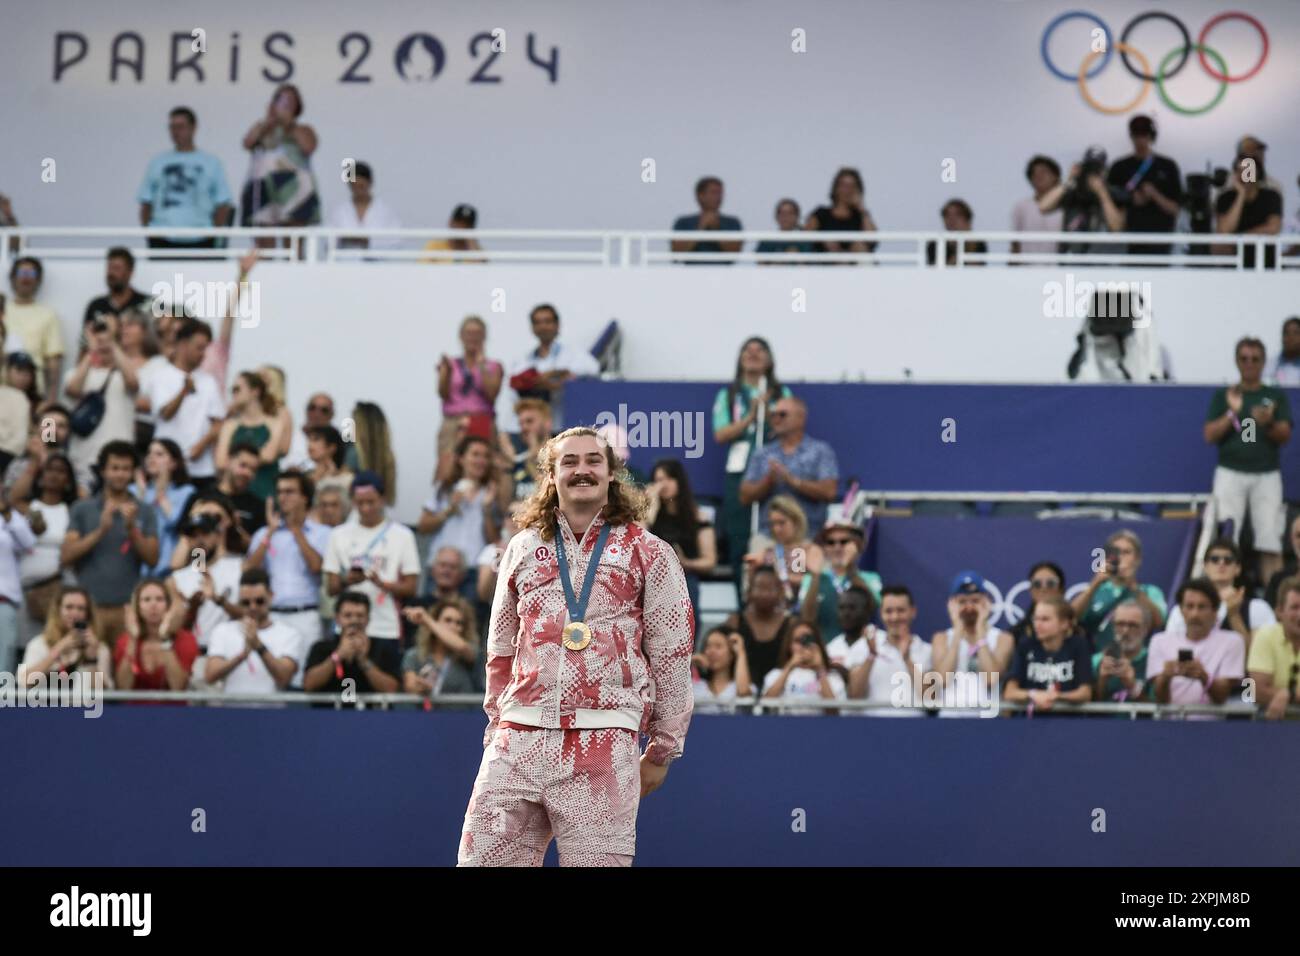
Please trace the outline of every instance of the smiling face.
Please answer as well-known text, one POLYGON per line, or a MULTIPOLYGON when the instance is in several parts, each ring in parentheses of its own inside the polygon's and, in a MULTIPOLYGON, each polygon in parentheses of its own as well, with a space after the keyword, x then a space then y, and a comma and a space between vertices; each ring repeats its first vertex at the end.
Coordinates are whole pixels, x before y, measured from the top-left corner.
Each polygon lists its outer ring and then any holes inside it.
POLYGON ((607 445, 594 435, 575 435, 563 440, 555 449, 554 479, 561 508, 599 506, 607 503, 611 472, 607 456, 607 445))
POLYGON ((885 594, 882 599, 881 617, 885 627, 891 637, 898 638, 910 635, 913 622, 916 616, 916 609, 909 598, 905 595, 895 594, 885 594))
POLYGON ((488 473, 491 462, 489 445, 482 441, 474 441, 467 445, 459 460, 463 475, 477 483, 482 483, 488 473))

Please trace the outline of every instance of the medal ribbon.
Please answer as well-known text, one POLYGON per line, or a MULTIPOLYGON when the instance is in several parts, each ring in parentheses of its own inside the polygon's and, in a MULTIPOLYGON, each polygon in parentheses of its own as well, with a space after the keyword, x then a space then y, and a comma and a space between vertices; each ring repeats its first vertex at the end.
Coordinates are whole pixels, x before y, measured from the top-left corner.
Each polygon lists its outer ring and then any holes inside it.
POLYGON ((581 595, 575 598, 563 541, 562 532, 557 529, 556 542, 556 554, 570 622, 582 622, 588 605, 591 591, 602 554, 612 526, 606 522, 599 532, 583 583, 581 595))

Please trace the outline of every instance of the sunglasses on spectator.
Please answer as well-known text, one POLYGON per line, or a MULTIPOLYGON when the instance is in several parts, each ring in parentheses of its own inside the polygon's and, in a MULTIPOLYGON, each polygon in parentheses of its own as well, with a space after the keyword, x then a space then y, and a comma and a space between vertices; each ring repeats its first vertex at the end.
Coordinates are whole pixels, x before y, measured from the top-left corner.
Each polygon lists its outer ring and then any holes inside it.
POLYGON ((1207 557, 1205 562, 1213 564, 1231 564, 1236 563, 1236 558, 1227 554, 1215 554, 1207 557))
POLYGON ((316 403, 311 403, 308 407, 308 411, 313 412, 320 412, 333 414, 333 410, 332 406, 316 403))
POLYGON ((1034 579, 1030 581, 1031 588, 1039 589, 1060 588, 1060 582, 1054 578, 1042 578, 1040 579, 1034 579))
POLYGON ((769 417, 774 419, 777 418, 783 418, 789 415, 789 411, 779 410, 774 410, 769 413, 769 417))
POLYGON ((267 599, 263 597, 262 598, 246 599, 240 599, 238 603, 242 607, 262 607, 267 603, 267 599))

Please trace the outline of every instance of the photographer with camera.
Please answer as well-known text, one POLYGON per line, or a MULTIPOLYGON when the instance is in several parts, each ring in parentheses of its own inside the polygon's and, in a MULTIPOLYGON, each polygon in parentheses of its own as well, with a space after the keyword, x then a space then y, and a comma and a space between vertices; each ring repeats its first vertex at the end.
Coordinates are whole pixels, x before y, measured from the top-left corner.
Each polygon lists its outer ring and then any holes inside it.
POLYGON ((24 687, 34 683, 37 675, 71 674, 70 693, 77 694, 82 680, 93 680, 92 675, 97 672, 103 675, 103 687, 113 688, 111 653, 107 644, 98 638, 94 605, 88 591, 79 587, 69 587, 62 590, 57 600, 51 603, 43 632, 29 642, 17 674, 18 686, 24 687))
POLYGON ((1166 618, 1166 599, 1161 589, 1155 584, 1139 583, 1138 575, 1141 565, 1141 541, 1134 532, 1126 529, 1111 534, 1106 540, 1104 550, 1105 564, 1095 575, 1086 590, 1075 596, 1071 602, 1078 623, 1092 639, 1093 651, 1103 651, 1115 640, 1114 613, 1124 601, 1135 600, 1150 616, 1150 630, 1162 629, 1166 618))
MULTIPOLYGON (((1045 192, 1037 200, 1039 211, 1045 214, 1062 210, 1062 231, 1086 233, 1097 232, 1123 232, 1125 227, 1125 216, 1116 203, 1106 179, 1106 151, 1093 145, 1088 148, 1082 161, 1072 165, 1068 179, 1045 192)), ((1103 246, 1080 243, 1062 242, 1059 249, 1061 253, 1080 253, 1105 251, 1103 246)))
MULTIPOLYGON (((1107 179, 1118 205, 1124 212, 1124 231, 1136 233, 1169 233, 1175 231, 1183 197, 1181 172, 1176 162, 1154 152, 1153 145, 1157 137, 1157 131, 1152 118, 1137 114, 1129 122, 1129 135, 1134 148, 1133 154, 1117 160, 1110 169, 1107 179)), ((1129 244, 1129 254, 1171 254, 1173 245, 1129 244)))
POLYGON ((68 398, 77 403, 72 412, 69 457, 79 470, 87 470, 95 463, 101 449, 111 441, 135 442, 135 398, 139 389, 138 375, 117 341, 118 317, 112 313, 90 317, 83 331, 87 346, 75 367, 65 376, 63 387, 68 398))

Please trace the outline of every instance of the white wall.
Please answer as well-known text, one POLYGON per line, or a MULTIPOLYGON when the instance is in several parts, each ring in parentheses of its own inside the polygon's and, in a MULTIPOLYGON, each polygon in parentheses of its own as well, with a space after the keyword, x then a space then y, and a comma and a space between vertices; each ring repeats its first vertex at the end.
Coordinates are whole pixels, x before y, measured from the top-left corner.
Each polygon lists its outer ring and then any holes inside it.
MULTIPOLYGON (((480 313, 489 323, 488 353, 508 363, 533 345, 526 314, 537 302, 550 301, 560 310, 564 340, 587 347, 609 320, 616 317, 624 329, 623 363, 626 378, 719 380, 731 375, 740 341, 754 333, 771 340, 783 380, 901 381, 910 373, 915 381, 1062 383, 1081 318, 1044 318, 1044 283, 1066 281, 1066 274, 1056 269, 997 268, 938 271, 876 268, 631 268, 354 264, 298 265, 263 263, 256 268, 261 310, 256 328, 236 328, 232 372, 269 362, 287 369, 291 406, 299 416, 311 391, 328 390, 343 415, 361 398, 383 406, 399 443, 399 513, 413 520, 430 484, 439 414, 434 372, 440 354, 457 350, 456 328, 465 314, 480 313), (791 311, 793 288, 806 291, 807 312, 791 311), (505 313, 492 313, 493 292, 503 289, 505 313)), ((1300 274, 1154 270, 1076 270, 1074 280, 1150 282, 1154 324, 1181 382, 1223 383, 1233 376, 1232 345, 1242 335, 1257 335, 1275 350, 1283 317, 1300 312, 1300 274)), ((75 340, 85 302, 102 288, 102 266, 70 262, 51 269, 44 298, 60 312, 70 343, 75 340)), ((141 262, 134 282, 142 291, 173 279, 175 263, 141 262)), ((234 266, 185 266, 184 279, 230 279, 234 266)), ((498 411, 506 412, 507 388, 498 411)))
MULTIPOLYGON (((277 29, 291 34, 294 74, 321 142, 315 161, 328 205, 344 199, 338 171, 343 157, 366 159, 376 168, 377 187, 408 224, 441 227, 455 202, 476 203, 484 227, 664 228, 693 205, 692 184, 704 172, 726 178, 729 208, 753 228, 769 228, 775 200, 789 194, 809 208, 822 201, 835 167, 856 164, 867 180, 867 203, 883 229, 937 228, 940 204, 958 194, 975 206, 977 228, 1006 228, 1011 204, 1026 192, 1022 170, 1029 155, 1045 151, 1067 167, 1094 141, 1116 157, 1128 148, 1124 116, 1105 117, 1083 103, 1076 87, 1047 73, 1039 57, 1039 38, 1050 19, 1075 5, 1037 0, 829 0, 801 5, 775 0, 684 0, 460 4, 399 0, 361 6, 329 0, 223 0, 81 2, 46 0, 8 18, 0 36, 5 147, 0 153, 0 186, 29 225, 117 224, 135 222, 134 195, 149 156, 167 146, 166 111, 183 103, 199 112, 199 144, 221 156, 236 191, 248 165, 239 139, 265 109, 272 85, 260 72, 282 68, 262 47, 277 29), (448 54, 443 73, 430 83, 404 82, 394 70, 394 47, 416 30, 436 34, 448 54), (167 76, 171 32, 188 33, 206 29, 205 82, 167 76), (495 26, 506 29, 507 51, 491 66, 501 84, 471 84, 470 38, 495 26), (341 83, 340 39, 353 30, 370 38, 369 84, 341 83), (110 44, 128 29, 145 38, 143 82, 125 70, 109 84, 110 44), (54 35, 77 30, 90 40, 87 58, 54 83, 54 35), (546 50, 559 47, 559 79, 555 85, 525 55, 529 30, 546 50), (57 160, 57 183, 40 182, 41 161, 57 160), (657 183, 640 181, 642 159, 656 159, 657 183), (943 159, 957 160, 957 183, 940 181, 943 159), (806 30, 807 53, 792 54, 790 33, 806 30), (238 33, 238 79, 231 83, 232 33, 238 33)), ((1235 138, 1250 131, 1270 143, 1270 169, 1285 187, 1291 222, 1300 143, 1293 104, 1300 84, 1300 6, 1290 0, 1252 0, 1236 5, 1261 17, 1271 35, 1272 54, 1259 76, 1230 88, 1221 106, 1202 116, 1177 116, 1151 91, 1144 105, 1162 124, 1158 147, 1188 169, 1230 162, 1235 138)), ((1209 41, 1239 73, 1257 57, 1258 37, 1243 23, 1216 26, 1209 41)), ((1063 69, 1076 70, 1088 46, 1090 25, 1076 20, 1057 31, 1051 52, 1063 69)), ((1216 87, 1193 60, 1170 84, 1171 95, 1188 105, 1206 102, 1216 87)), ((1115 58, 1092 87, 1106 103, 1124 103, 1138 87, 1115 58)), ((1156 61, 1179 41, 1173 26, 1156 21, 1139 26, 1131 40, 1156 61)), ((1193 37, 1225 5, 1217 0, 1181 0, 1163 6, 1183 17, 1193 37)), ((1146 5, 1096 0, 1089 4, 1117 33, 1146 5)))

